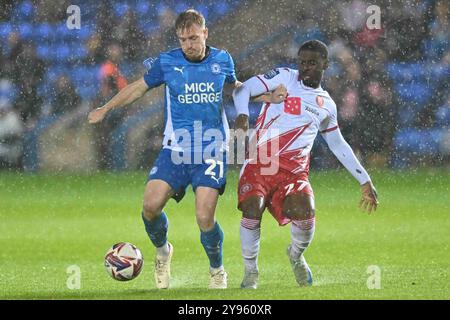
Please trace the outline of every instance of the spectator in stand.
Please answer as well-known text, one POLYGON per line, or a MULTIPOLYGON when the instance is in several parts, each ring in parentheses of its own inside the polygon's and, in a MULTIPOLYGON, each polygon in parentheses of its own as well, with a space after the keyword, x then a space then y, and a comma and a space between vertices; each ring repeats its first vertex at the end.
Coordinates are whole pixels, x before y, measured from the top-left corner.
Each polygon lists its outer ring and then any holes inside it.
POLYGON ((412 61, 422 59, 422 42, 427 36, 427 21, 425 17, 426 11, 423 7, 426 1, 413 0, 406 2, 400 1, 396 2, 392 2, 392 8, 388 13, 388 21, 386 24, 386 32, 385 37, 386 51, 390 60, 399 61, 412 61))
POLYGON ((55 92, 52 103, 52 114, 59 116, 76 109, 80 105, 81 101, 80 96, 76 92, 73 84, 70 78, 66 75, 62 75, 57 79, 55 88, 55 92))
MULTIPOLYGON (((127 80, 120 72, 118 67, 123 57, 121 47, 116 43, 111 43, 107 49, 107 60, 100 66, 100 81, 101 87, 99 96, 94 102, 94 106, 103 105, 128 84, 127 80)), ((126 112, 126 109, 121 109, 111 110, 102 122, 95 125, 96 131, 96 138, 98 169, 110 169, 112 166, 112 155, 110 151, 111 135, 116 127, 121 124, 126 112)))
POLYGON ((437 109, 436 115, 438 119, 438 125, 449 128, 450 130, 450 91, 447 91, 445 96, 447 97, 443 100, 445 100, 442 105, 438 108, 437 109))
POLYGON ((339 14, 340 18, 337 22, 337 28, 339 29, 339 33, 348 41, 352 39, 355 34, 363 29, 366 22, 367 16, 366 10, 368 6, 368 4, 360 0, 347 0, 341 1, 336 3, 337 10, 339 14))
POLYGON ((17 1, 11 0, 4 0, 0 1, 0 21, 6 21, 10 20, 12 11, 14 7, 14 3, 17 1))
POLYGON ((325 83, 327 89, 335 98, 336 103, 338 107, 338 117, 341 130, 350 144, 354 147, 355 152, 359 152, 359 140, 356 132, 357 124, 360 120, 358 118, 358 114, 361 102, 360 97, 361 69, 359 62, 353 57, 351 49, 346 45, 344 41, 336 40, 330 46, 330 60, 337 64, 340 71, 334 76, 329 78, 325 83))
POLYGON ((13 78, 14 69, 16 61, 19 56, 24 50, 24 43, 20 36, 18 32, 12 31, 8 36, 6 50, 3 63, 2 64, 2 72, 9 78, 13 78))
POLYGON ((11 78, 18 89, 19 93, 18 98, 15 102, 15 106, 20 113, 22 119, 27 125, 31 125, 41 116, 42 98, 38 93, 38 86, 42 83, 46 70, 44 62, 37 57, 36 50, 34 46, 28 43, 26 43, 23 48, 14 61, 9 61, 13 64, 11 78))
POLYGON ((107 51, 107 60, 101 65, 100 70, 101 94, 101 100, 108 100, 128 84, 126 79, 120 72, 118 66, 122 60, 123 56, 122 49, 118 43, 113 43, 108 46, 107 51))
POLYGON ((385 166, 392 147, 392 141, 395 125, 394 96, 389 78, 385 70, 385 66, 387 57, 385 52, 378 48, 373 48, 367 51, 367 58, 361 63, 365 66, 362 72, 361 93, 360 108, 358 116, 359 122, 357 133, 360 140, 360 149, 364 158, 373 166, 385 166))
POLYGON ((116 19, 114 19, 114 13, 112 9, 112 5, 106 1, 102 1, 99 5, 99 9, 96 15, 97 29, 97 33, 101 35, 102 47, 107 47, 107 45, 113 41, 113 37, 111 32, 116 24, 116 19))
POLYGON ((176 46, 178 44, 178 40, 175 35, 176 33, 173 21, 176 19, 176 14, 169 8, 167 8, 162 11, 158 17, 159 25, 159 29, 151 34, 149 37, 147 48, 149 50, 147 56, 157 56, 160 52, 165 50, 168 48, 176 46))
POLYGON ((102 49, 102 38, 100 33, 96 32, 91 35, 87 41, 85 46, 86 48, 87 54, 83 61, 83 64, 90 66, 94 66, 104 60, 104 53, 102 49))
POLYGON ((36 16, 35 18, 37 22, 54 23, 59 23, 67 19, 67 9, 72 3, 68 0, 61 0, 57 2, 53 0, 40 0, 38 1, 32 1, 36 3, 36 16))
POLYGON ((450 9, 450 5, 448 1, 439 0, 436 3, 434 8, 435 18, 432 22, 430 27, 430 31, 431 39, 438 42, 443 44, 447 44, 447 47, 450 39, 450 25, 449 21, 450 9))
POLYGON ((114 39, 118 41, 124 52, 124 56, 131 60, 142 60, 144 51, 143 44, 147 43, 146 42, 146 37, 144 33, 139 29, 136 13, 131 9, 129 9, 119 24, 114 28, 113 33, 114 39))
POLYGON ((0 101, 0 168, 8 167, 19 168, 22 154, 22 137, 24 130, 23 124, 18 114, 14 111, 10 102, 6 99, 2 98, 0 101))

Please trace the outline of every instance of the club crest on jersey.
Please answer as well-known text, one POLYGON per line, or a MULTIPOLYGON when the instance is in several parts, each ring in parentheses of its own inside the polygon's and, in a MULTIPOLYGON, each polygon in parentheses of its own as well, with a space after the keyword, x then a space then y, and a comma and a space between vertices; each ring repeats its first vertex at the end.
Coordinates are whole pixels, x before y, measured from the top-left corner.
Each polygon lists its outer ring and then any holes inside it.
POLYGON ((211 70, 213 74, 219 74, 221 70, 220 65, 217 63, 213 63, 211 66, 211 70))
POLYGON ((278 69, 273 69, 269 71, 263 75, 265 79, 269 79, 268 80, 273 78, 280 73, 278 69))
POLYGON ((252 185, 248 183, 247 183, 243 185, 242 186, 240 189, 240 193, 243 194, 247 193, 252 190, 252 185))
POLYGON ((143 61, 143 63, 147 70, 150 70, 152 67, 156 59, 155 59, 151 57, 143 61))
POLYGON ((316 96, 316 102, 319 107, 323 107, 324 103, 324 100, 322 96, 316 96))

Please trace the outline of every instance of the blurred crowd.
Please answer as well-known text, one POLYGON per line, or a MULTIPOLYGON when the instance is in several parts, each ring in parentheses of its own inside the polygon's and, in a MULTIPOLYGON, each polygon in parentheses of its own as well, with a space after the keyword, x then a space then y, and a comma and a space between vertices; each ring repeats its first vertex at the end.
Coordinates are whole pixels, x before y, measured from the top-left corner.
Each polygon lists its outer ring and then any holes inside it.
MULTIPOLYGON (((367 18, 370 14, 366 10, 370 4, 366 1, 356 0, 337 1, 332 7, 323 2, 315 2, 306 12, 317 12, 317 20, 311 21, 308 17, 300 16, 296 22, 308 28, 328 44, 331 64, 325 75, 323 85, 333 98, 338 106, 338 118, 343 135, 364 160, 375 166, 384 166, 391 161, 390 157, 399 147, 394 145, 396 131, 406 128, 414 128, 419 131, 440 126, 448 127, 450 123, 450 54, 449 1, 374 1, 381 9, 381 29, 368 29, 367 18), (313 30, 319 26, 319 32, 313 30)), ((298 46, 305 39, 300 36, 300 41, 294 38, 290 46, 290 62, 295 65, 298 46)), ((283 64, 287 57, 283 56, 277 57, 279 64, 283 64)))
MULTIPOLYGON (((95 28, 81 44, 84 48, 85 55, 69 63, 69 68, 64 69, 68 61, 58 61, 63 67, 52 77, 47 76, 58 62, 46 59, 45 54, 38 55, 38 44, 36 39, 25 39, 21 37, 21 30, 2 30, 2 49, 0 53, 0 86, 1 90, 0 105, 0 167, 9 167, 20 168, 23 149, 22 140, 24 133, 33 129, 43 117, 58 117, 75 110, 85 99, 92 109, 102 105, 129 83, 119 68, 124 59, 139 65, 146 58, 175 45, 174 21, 176 17, 175 12, 167 6, 160 8, 157 18, 158 28, 154 27, 149 34, 139 27, 138 18, 133 8, 123 8, 119 24, 116 19, 111 19, 117 14, 106 0, 90 8, 95 11, 95 28), (92 76, 99 85, 94 88, 95 93, 86 95, 74 85, 73 70, 82 66, 91 67, 96 71, 86 76, 92 76), (51 89, 46 92, 40 89, 48 78, 52 78, 51 84, 45 84, 51 89)), ((4 26, 8 23, 18 19, 15 15, 33 11, 33 23, 43 25, 53 25, 65 23, 67 16, 65 9, 71 4, 67 1, 55 7, 53 1, 23 2, 19 6, 14 0, 0 3, 0 22, 4 26), (22 5, 21 11, 16 9, 22 5)), ((110 113, 106 119, 95 128, 95 138, 98 154, 98 168, 103 169, 111 168, 111 158, 109 146, 111 132, 123 119, 125 112, 120 110, 110 113)))
MULTIPOLYGON (((338 105, 339 122, 345 137, 358 152, 374 164, 385 164, 388 156, 392 151, 395 132, 403 127, 429 128, 436 125, 436 116, 442 113, 447 114, 450 107, 449 75, 450 55, 449 1, 377 1, 383 12, 381 29, 370 30, 366 25, 367 15, 355 14, 366 10, 368 2, 360 0, 337 1, 331 7, 327 1, 309 3, 304 11, 317 13, 317 21, 298 13, 296 24, 319 28, 320 37, 329 45, 331 66, 326 75, 324 85, 338 105), (417 83, 426 89, 429 98, 418 102, 418 106, 412 108, 406 91, 405 97, 398 97, 402 89, 402 73, 396 78, 387 66, 393 63, 409 65, 418 63, 431 72, 424 72, 417 83), (393 90, 397 85, 401 89, 393 90), (390 10, 383 10, 388 5, 390 10)), ((63 51, 56 53, 53 60, 48 57, 55 53, 30 36, 27 27, 9 28, 18 21, 28 21, 41 26, 65 23, 67 17, 66 8, 71 4, 67 1, 57 6, 51 0, 18 2, 7 0, 0 3, 0 37, 2 48, 0 55, 0 165, 20 168, 24 134, 33 129, 42 117, 61 116, 74 110, 85 102, 92 108, 102 105, 122 88, 142 74, 142 61, 163 51, 177 46, 174 28, 174 21, 178 12, 186 7, 177 5, 177 1, 158 2, 140 1, 134 6, 114 6, 105 0, 91 5, 86 15, 94 27, 85 35, 81 34, 79 40, 65 58, 63 51), (76 73, 71 71, 74 66, 94 71, 98 88, 88 84, 81 88, 76 81, 76 73), (153 23, 149 23, 148 15, 143 16, 141 9, 153 13, 153 23), (63 66, 55 70, 58 59, 63 66)), ((124 111, 117 111, 96 128, 98 137, 105 137, 96 141, 100 168, 109 168, 108 134, 123 120, 124 111)), ((289 47, 273 58, 274 65, 295 65, 297 51, 301 37, 293 37, 289 47)), ((240 79, 247 76, 237 71, 240 79)))

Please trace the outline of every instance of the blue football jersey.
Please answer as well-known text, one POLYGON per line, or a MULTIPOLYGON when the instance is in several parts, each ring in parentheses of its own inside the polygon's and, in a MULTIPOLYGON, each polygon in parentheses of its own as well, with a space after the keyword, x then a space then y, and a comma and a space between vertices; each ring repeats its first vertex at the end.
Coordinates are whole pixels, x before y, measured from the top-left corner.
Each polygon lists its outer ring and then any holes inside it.
POLYGON ((229 130, 225 112, 222 103, 222 92, 225 83, 234 83, 236 79, 233 60, 228 52, 217 48, 209 47, 209 55, 200 62, 192 62, 186 59, 181 48, 162 53, 155 59, 147 59, 144 63, 149 68, 144 76, 144 80, 151 89, 165 83, 165 124, 163 148, 193 152, 202 151, 213 142, 220 143, 226 150, 228 146, 229 130))

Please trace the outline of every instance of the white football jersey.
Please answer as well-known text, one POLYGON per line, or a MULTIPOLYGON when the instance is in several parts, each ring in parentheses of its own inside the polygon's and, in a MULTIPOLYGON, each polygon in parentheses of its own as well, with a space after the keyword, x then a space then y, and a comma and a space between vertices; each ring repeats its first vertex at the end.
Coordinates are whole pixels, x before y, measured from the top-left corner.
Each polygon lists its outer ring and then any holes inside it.
POLYGON ((320 87, 315 89, 304 85, 299 79, 299 71, 287 68, 274 69, 263 75, 255 76, 260 81, 251 81, 251 86, 260 86, 251 88, 251 92, 261 92, 272 91, 282 83, 287 89, 288 95, 284 102, 277 104, 264 104, 257 121, 256 131, 250 139, 252 144, 256 142, 258 154, 263 152, 268 155, 279 157, 280 167, 294 173, 298 173, 309 169, 309 155, 318 132, 328 132, 338 129, 336 105, 328 93, 320 87))

